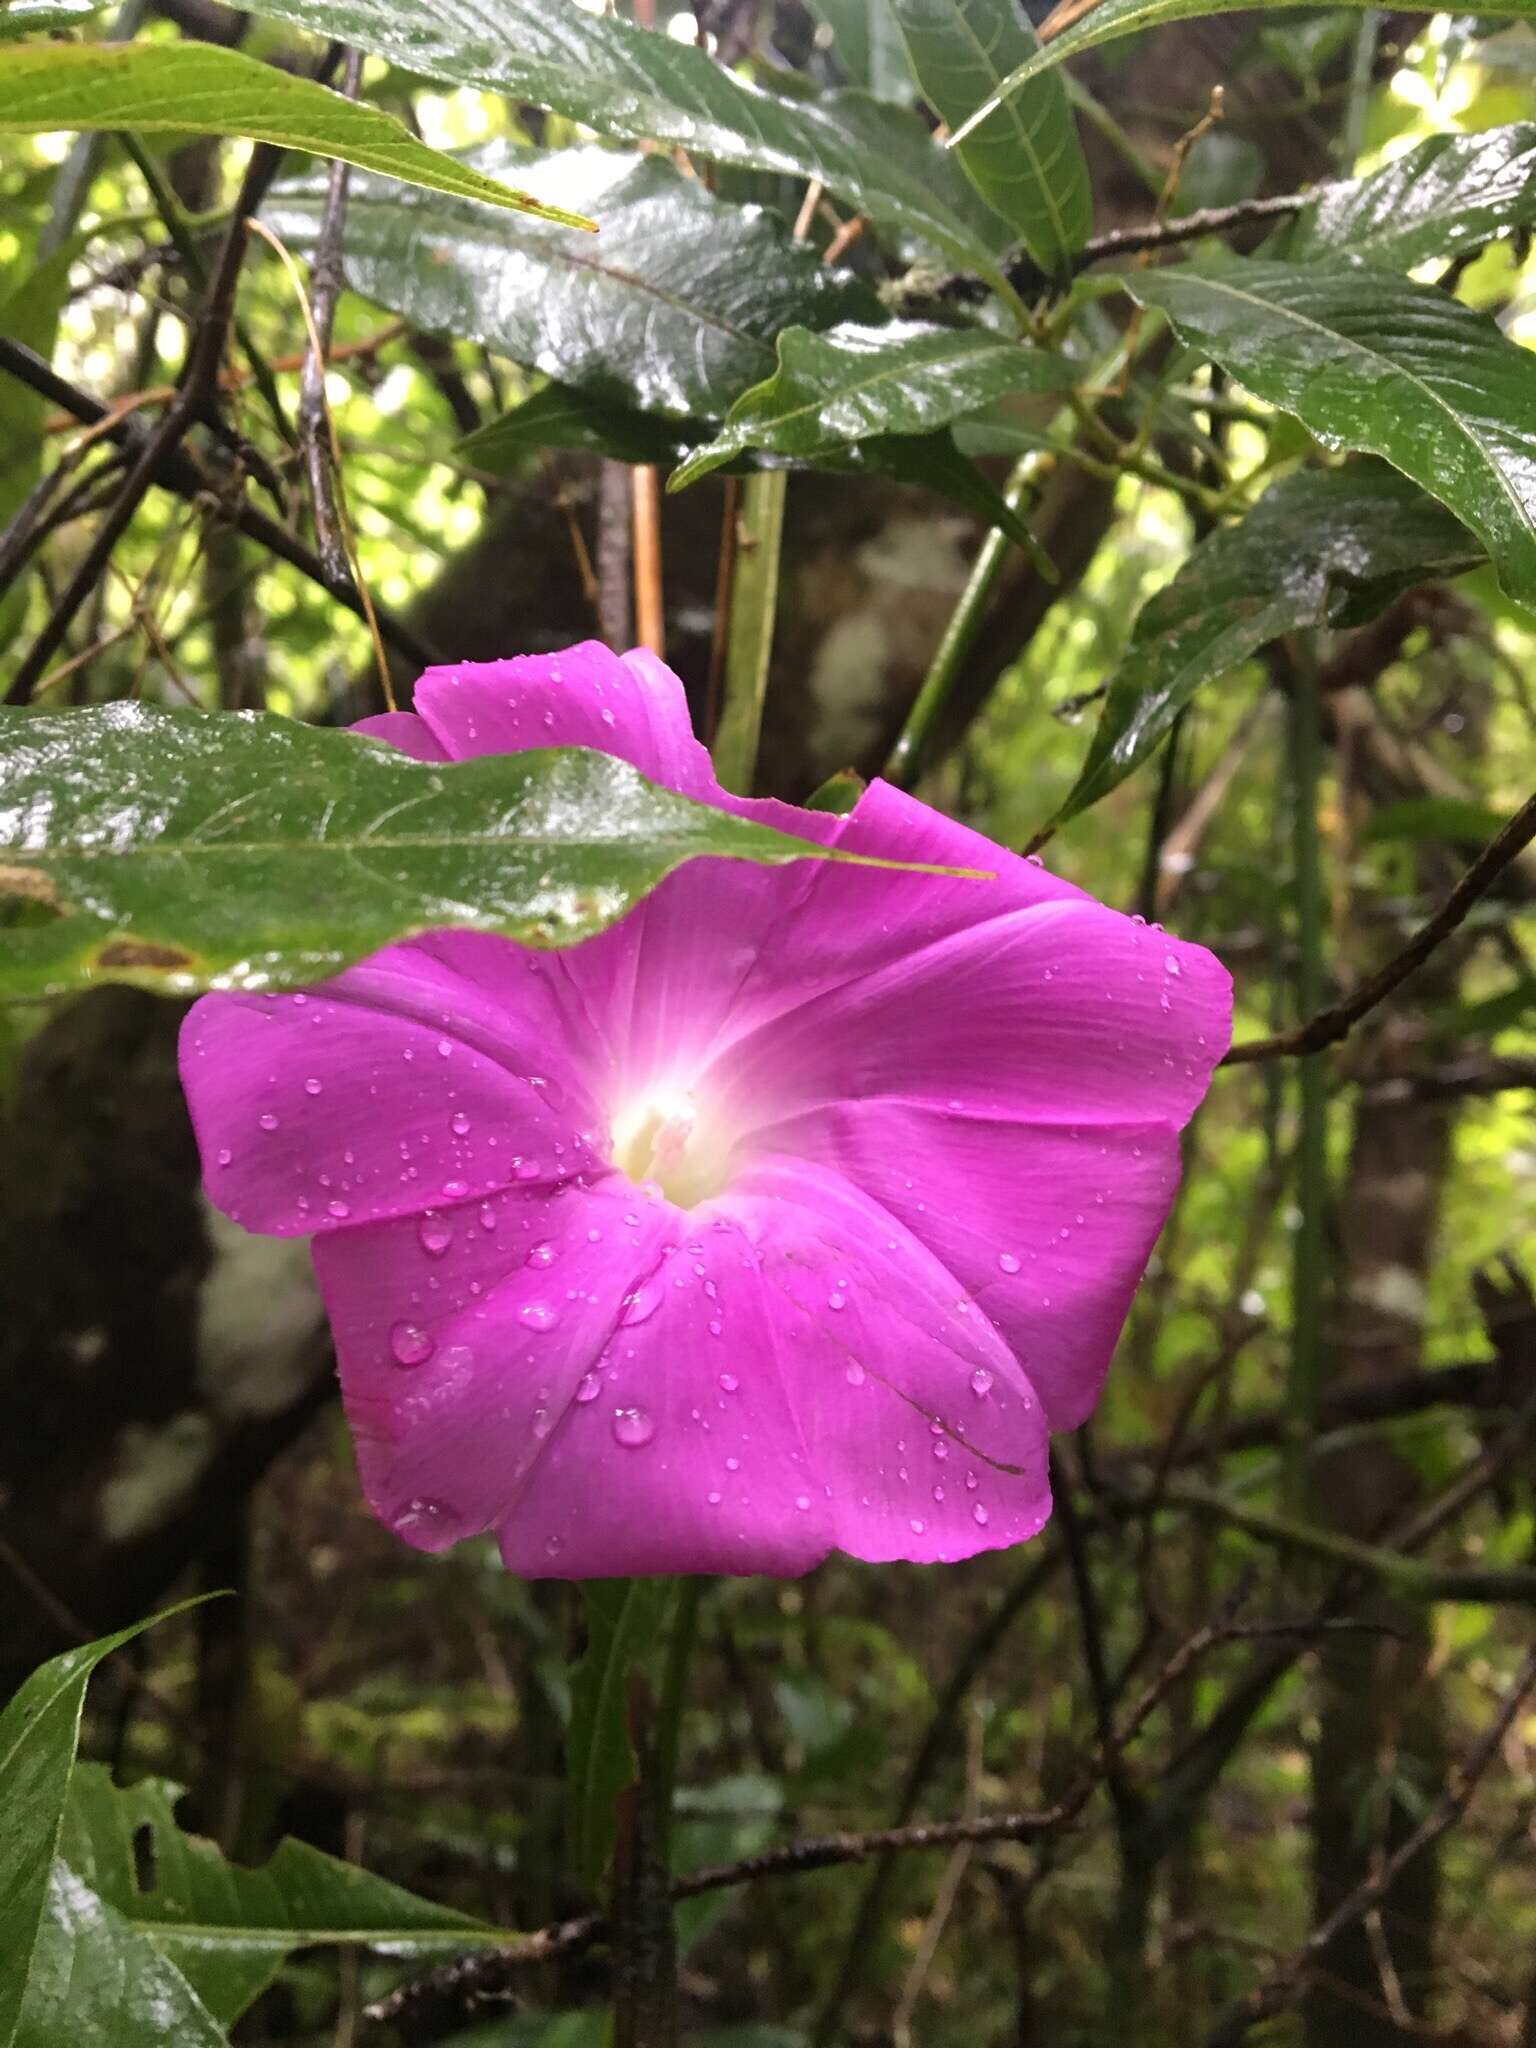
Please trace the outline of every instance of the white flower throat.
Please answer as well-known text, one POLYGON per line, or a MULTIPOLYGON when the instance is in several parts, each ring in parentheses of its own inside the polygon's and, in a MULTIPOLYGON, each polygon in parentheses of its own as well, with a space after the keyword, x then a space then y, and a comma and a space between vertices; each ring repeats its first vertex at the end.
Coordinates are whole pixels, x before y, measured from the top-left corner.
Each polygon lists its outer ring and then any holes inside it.
POLYGON ((733 1138, 690 1091, 666 1085, 623 1107, 613 1120, 612 1151, 614 1165, 637 1185, 658 1185, 665 1196, 679 1207, 690 1208, 720 1192, 726 1184, 732 1162, 733 1138))

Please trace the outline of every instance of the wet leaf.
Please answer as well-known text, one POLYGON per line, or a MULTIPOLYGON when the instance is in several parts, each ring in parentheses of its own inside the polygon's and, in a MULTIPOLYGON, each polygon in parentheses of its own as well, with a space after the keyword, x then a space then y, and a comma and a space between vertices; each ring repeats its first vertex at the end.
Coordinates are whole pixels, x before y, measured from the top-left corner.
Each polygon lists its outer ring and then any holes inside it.
POLYGON ((1370 175, 1325 186, 1298 217, 1285 248, 1287 256, 1298 261, 1339 253, 1370 263, 1407 270, 1433 257, 1453 255, 1536 220, 1536 123, 1522 122, 1466 135, 1434 135, 1370 175))
POLYGON ((172 132, 244 137, 340 160, 413 184, 473 197, 503 208, 536 212, 578 228, 593 226, 584 217, 542 204, 430 148, 384 111, 225 47, 190 41, 98 44, 46 42, 0 51, 0 133, 130 130, 146 134, 172 132))
POLYGON ((1064 821, 1091 807, 1149 757, 1197 689, 1234 669, 1282 634, 1306 628, 1364 622, 1407 588, 1475 566, 1483 557, 1474 540, 1443 508, 1381 463, 1362 460, 1333 471, 1302 471, 1272 486, 1240 522, 1217 532, 1195 550, 1173 581, 1142 607, 1128 651, 1115 673, 1080 776, 1056 817, 1064 821))
POLYGON ((347 732, 307 727, 270 714, 174 712, 121 703, 57 714, 11 710, 0 714, 0 892, 57 912, 47 923, 0 931, 0 996, 39 996, 113 979, 180 994, 213 987, 259 989, 316 980, 406 934, 447 927, 494 931, 534 945, 567 945, 613 922, 678 864, 699 854, 727 854, 774 863, 823 855, 803 842, 656 788, 625 762, 585 748, 538 750, 436 766, 347 732))

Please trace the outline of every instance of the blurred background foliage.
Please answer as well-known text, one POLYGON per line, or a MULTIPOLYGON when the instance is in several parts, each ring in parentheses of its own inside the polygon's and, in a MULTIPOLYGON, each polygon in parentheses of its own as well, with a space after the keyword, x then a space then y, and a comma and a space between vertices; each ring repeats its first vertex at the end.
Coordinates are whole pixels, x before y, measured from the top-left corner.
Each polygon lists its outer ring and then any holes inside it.
MULTIPOLYGON (((0 1014, 6 1117, 0 1628, 10 1682, 73 1636, 131 1621, 171 1585, 234 1585, 240 1594, 143 1637, 96 1684, 84 1753, 188 1786, 181 1817, 251 1861, 287 1832, 498 1924, 530 1928, 580 1908, 560 1855, 562 1742, 579 1616, 574 1588, 512 1580, 484 1542, 432 1559, 403 1550, 363 1510, 301 1250, 247 1239, 201 1207, 159 1005, 123 990, 0 1014)), ((1531 1601, 1405 1600, 1368 1584, 1346 1611, 1375 1630, 1284 1634, 1317 1592, 1291 1554, 1218 1512, 1120 1513, 1117 1491, 1180 1439, 1178 1474, 1240 1509, 1278 1512, 1288 1496, 1283 1425, 1301 1226, 1294 1069, 1272 1062, 1227 1071, 1189 1135, 1187 1179, 1089 1432, 1062 1452, 1117 1719, 1192 1633, 1224 1614, 1234 1630, 1191 1661, 1083 1821, 1062 1836, 818 1872, 692 1902, 680 1919, 689 2039, 726 2046, 1201 2043, 1224 2009, 1427 1812, 1530 1643, 1531 1601), (1270 1419, 1256 1447, 1217 1457, 1220 1432, 1252 1414, 1270 1419)), ((1348 1534, 1436 1497, 1530 1411, 1536 1315, 1524 1282, 1536 1225, 1536 973, 1531 870, 1517 863, 1433 965, 1331 1056, 1321 1261, 1327 1380, 1312 1452, 1321 1521, 1348 1534), (1381 1419, 1329 1419, 1327 1399, 1403 1375, 1461 1370, 1458 1399, 1381 1419)), ((800 1584, 720 1583, 709 1589, 685 1734, 679 1867, 733 1860, 783 1838, 1047 1802, 1067 1790, 1099 1739, 1070 1548, 1059 1522, 1029 1549, 940 1570, 831 1563, 800 1584)), ((437 253, 410 244, 420 274, 383 297, 342 292, 326 384, 365 584, 430 644, 466 657, 551 648, 599 630, 604 457, 537 445, 482 469, 462 441, 542 387, 501 348, 430 319, 437 253)), ((1270 10, 1168 27, 1093 54, 1078 85, 1102 230, 1143 220, 1219 83, 1226 105, 1183 160, 1176 206, 1226 206, 1535 114, 1536 28, 1446 15, 1270 10)), ((1313 641, 1337 711, 1320 798, 1329 980, 1346 993, 1403 940, 1536 778, 1536 622, 1482 571, 1408 593, 1381 621, 1313 641)), ((1066 578, 1058 592, 1017 572, 953 701, 920 793, 1008 846, 1028 845, 1069 791, 1138 612, 1202 537, 1199 507, 1153 480, 1063 473, 1038 523, 1066 578)), ((1057 832, 1046 858, 1083 887, 1215 948, 1238 980, 1240 1037, 1292 1022, 1298 957, 1282 674, 1267 651, 1200 692, 1157 759, 1057 832)), ((974 517, 911 483, 801 472, 790 478, 780 618, 762 748, 763 787, 798 799, 838 768, 876 769, 903 721, 982 534, 974 517)), ((195 500, 149 498, 117 549, 49 699, 252 707, 333 723, 377 707, 367 627, 195 500)), ((242 145, 13 136, 0 159, 0 324, 87 392, 153 409, 181 359, 191 284, 164 246, 164 181, 192 229, 232 200, 242 145)), ((1529 2048, 1536 2042, 1536 1714, 1526 1707, 1470 1813, 1262 2040, 1529 2048)), ((591 140, 576 122, 367 58, 363 89, 437 147, 488 163, 591 140)), ((359 2009, 400 1977, 400 1963, 312 1952, 293 1960, 235 2031, 245 2044, 391 2039, 359 2009)), ((829 85, 880 10, 713 4, 656 25, 829 85)), ((522 1973, 518 1997, 399 2037, 568 2048, 605 2039, 603 1971, 582 1956, 522 1973)), ((724 483, 715 477, 663 507, 666 647, 703 713, 724 483)), ((1267 476, 1313 452, 1304 429, 1202 366, 1180 362, 1161 389, 1213 434, 1222 482, 1267 476)), ((1527 1568, 1535 1535, 1529 1442, 1435 1539, 1441 1565, 1527 1568)), ((1514 341, 1536 347, 1536 264, 1522 230, 1477 247, 1452 282, 1514 341)), ((288 395, 306 343, 292 276, 255 245, 239 291, 242 331, 288 395)), ((0 379, 0 511, 8 513, 75 428, 57 408, 0 379)), ((181 0, 128 12, 140 37, 204 36, 291 61, 291 30, 181 0)), ((91 530, 61 525, 0 614, 15 648, 37 630, 91 530)), ((239 352, 227 411, 246 447, 291 476, 268 404, 239 352)), ((715 189, 795 219, 801 186, 726 168, 715 189)), ((324 171, 292 159, 269 216, 293 240, 324 171)), ((1174 430, 1149 443, 1180 474, 1206 474, 1174 430)), ((999 484, 1009 428, 969 439, 999 484)))

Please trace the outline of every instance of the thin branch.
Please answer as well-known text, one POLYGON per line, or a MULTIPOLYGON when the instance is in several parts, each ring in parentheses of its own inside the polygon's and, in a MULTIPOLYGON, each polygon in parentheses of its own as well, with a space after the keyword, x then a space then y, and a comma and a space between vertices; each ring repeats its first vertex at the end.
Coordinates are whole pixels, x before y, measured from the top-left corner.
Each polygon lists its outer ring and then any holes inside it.
POLYGON ((1459 927, 1475 904, 1536 836, 1536 797, 1529 798, 1476 858, 1440 907, 1393 959, 1343 1002, 1323 1010, 1293 1030, 1235 1045, 1225 1056, 1223 1065, 1245 1064, 1284 1056, 1309 1055, 1343 1040, 1354 1026, 1427 961, 1436 948, 1459 927))
POLYGON ((65 639, 77 612, 93 591, 164 460, 176 452, 189 430, 216 399, 218 373, 232 316, 234 297, 245 246, 244 218, 258 207, 281 161, 283 152, 269 145, 257 145, 247 166, 233 215, 227 227, 194 332, 176 400, 133 458, 117 497, 41 631, 18 668, 6 698, 9 703, 25 703, 65 639))
MULTIPOLYGON (((670 1889, 674 1902, 772 1877, 795 1876, 858 1862, 893 1851, 950 1850, 962 1845, 1035 1839, 1065 1828, 1085 1801, 1082 1796, 1049 1808, 918 1824, 903 1828, 843 1833, 806 1838, 724 1865, 706 1867, 676 1881, 670 1889)), ((462 2002, 501 1995, 527 1966, 604 1943, 612 1932, 609 1916, 595 1913, 556 1923, 495 1949, 466 1956, 398 1987, 366 2010, 369 2019, 394 2022, 445 2002, 462 2002)))
POLYGON ((1343 1930, 1361 1920, 1389 1894, 1403 1870, 1463 1817, 1480 1781, 1498 1753, 1509 1730, 1536 1684, 1536 1651, 1529 1651, 1490 1726, 1453 1773, 1443 1796, 1408 1837, 1313 1930, 1303 1946, 1244 1996, 1219 2022, 1207 2038, 1206 2048, 1239 2048, 1255 2025, 1293 2003, 1302 1993, 1309 1970, 1343 1930))
MULTIPOLYGON (((60 377, 49 364, 24 345, 0 335, 0 370, 5 370, 86 425, 99 427, 103 435, 137 459, 152 438, 136 418, 117 413, 60 377)), ((223 508, 238 529, 295 569, 366 623, 366 612, 349 578, 339 582, 329 577, 320 559, 299 537, 245 502, 223 508)), ((184 447, 171 447, 156 458, 152 482, 186 499, 195 500, 218 495, 215 480, 184 447)), ((409 627, 378 607, 380 633, 406 658, 424 667, 431 662, 431 652, 409 627)))
MULTIPOLYGON (((325 400, 325 364, 330 352, 336 307, 342 285, 341 250, 351 167, 338 159, 331 166, 324 209, 311 265, 310 302, 313 326, 303 365, 298 416, 298 429, 313 513, 318 553, 328 575, 339 581, 351 572, 336 503, 333 432, 325 400)), ((360 87, 362 63, 357 51, 347 52, 341 91, 349 99, 356 99, 360 87)))

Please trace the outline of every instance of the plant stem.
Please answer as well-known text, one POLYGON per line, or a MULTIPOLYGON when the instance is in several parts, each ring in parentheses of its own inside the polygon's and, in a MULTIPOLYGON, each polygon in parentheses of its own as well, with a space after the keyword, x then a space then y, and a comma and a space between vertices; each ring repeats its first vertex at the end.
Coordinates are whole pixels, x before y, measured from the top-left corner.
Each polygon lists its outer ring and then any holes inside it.
POLYGON ((682 1723, 689 1675, 698 1632, 699 1609, 708 1580, 697 1575, 678 1579, 673 1617, 655 1716, 650 1787, 655 1813, 655 1837, 659 1862, 670 1872, 674 1806, 682 1723))
POLYGON ((722 786, 736 794, 750 796, 755 772, 776 616, 787 472, 763 470, 746 479, 741 492, 738 548, 733 576, 721 715, 712 750, 715 772, 722 786))
MULTIPOLYGON (((996 583, 1012 544, 999 527, 992 527, 985 536, 964 589, 946 627, 927 674, 883 769, 886 779, 901 787, 910 787, 920 773, 931 735, 980 632, 996 583)), ((1049 462, 1043 451, 1029 451, 1015 464, 1003 496, 1010 509, 1020 513, 1049 462)))

